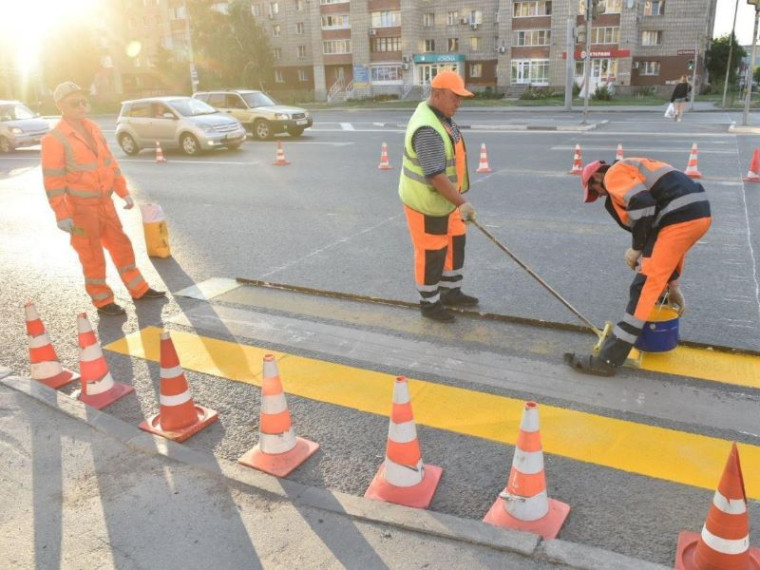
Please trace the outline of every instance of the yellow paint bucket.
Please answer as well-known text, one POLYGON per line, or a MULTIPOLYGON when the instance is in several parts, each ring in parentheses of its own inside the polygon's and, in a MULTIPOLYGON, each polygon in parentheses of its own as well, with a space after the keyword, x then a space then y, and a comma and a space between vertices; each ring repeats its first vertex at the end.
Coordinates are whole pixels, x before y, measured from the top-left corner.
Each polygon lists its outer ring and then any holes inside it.
POLYGON ((649 319, 645 324, 641 334, 635 344, 635 348, 647 352, 666 352, 672 350, 678 345, 679 339, 679 312, 667 305, 660 305, 654 307, 650 315, 649 319))

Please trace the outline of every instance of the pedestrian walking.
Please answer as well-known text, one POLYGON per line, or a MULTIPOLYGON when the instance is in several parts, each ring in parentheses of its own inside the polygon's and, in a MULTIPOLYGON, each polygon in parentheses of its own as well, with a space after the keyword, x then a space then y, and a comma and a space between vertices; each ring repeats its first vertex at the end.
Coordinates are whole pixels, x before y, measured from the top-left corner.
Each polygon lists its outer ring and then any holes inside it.
POLYGON ((134 202, 127 189, 125 180, 99 127, 86 117, 89 107, 87 93, 73 82, 67 81, 57 86, 53 96, 62 118, 53 130, 43 138, 41 156, 44 185, 49 203, 55 214, 58 227, 71 235, 71 244, 78 254, 84 273, 86 291, 100 314, 109 315, 124 315, 124 309, 115 303, 113 291, 106 283, 106 268, 103 247, 107 249, 125 286, 134 299, 158 298, 166 296, 164 292, 151 289, 136 266, 134 253, 130 240, 124 233, 111 196, 114 192, 125 201, 125 209, 132 209, 134 202))
POLYGON ((432 80, 430 97, 418 105, 408 123, 404 143, 403 165, 399 185, 399 193, 406 215, 414 251, 415 269, 415 280, 420 297, 420 307, 423 316, 440 322, 452 322, 455 316, 445 306, 473 306, 478 304, 478 298, 462 293, 463 271, 465 255, 466 227, 464 222, 477 219, 474 207, 461 195, 469 190, 469 179, 465 144, 463 136, 453 119, 464 97, 474 95, 465 88, 462 76, 452 71, 442 71, 432 80))
MULTIPOLYGON (((685 301, 679 285, 686 254, 708 230, 711 224, 710 205, 703 186, 669 164, 646 158, 627 158, 610 165, 601 160, 585 165, 581 177, 585 203, 589 203, 606 196, 605 208, 620 226, 631 233, 632 242, 624 257, 626 264, 637 272, 630 287, 629 301, 622 319, 614 328, 610 337, 604 340, 598 356, 565 354, 565 359, 572 367, 581 372, 605 376, 613 376, 616 368, 622 365, 636 342, 658 299, 667 292, 670 300, 683 313, 685 301)), ((605 285, 597 283, 594 287, 605 285)))
POLYGON ((675 105, 674 121, 681 122, 685 104, 691 90, 691 85, 689 84, 686 76, 682 75, 679 82, 675 87, 672 93, 670 102, 675 105))

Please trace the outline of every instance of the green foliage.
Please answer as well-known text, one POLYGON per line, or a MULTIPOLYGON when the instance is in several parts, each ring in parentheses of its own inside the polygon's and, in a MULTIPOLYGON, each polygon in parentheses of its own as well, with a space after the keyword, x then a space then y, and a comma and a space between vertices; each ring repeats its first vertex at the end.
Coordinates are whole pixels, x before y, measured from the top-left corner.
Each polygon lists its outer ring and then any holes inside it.
POLYGON ((654 86, 644 86, 637 89, 635 93, 635 97, 639 98, 643 98, 655 96, 656 90, 654 86))
POLYGON ((520 95, 520 100, 544 100, 561 96, 563 96, 562 92, 555 91, 548 87, 540 87, 536 88, 531 86, 520 95))
POLYGON ((42 63, 44 80, 47 88, 52 90, 60 83, 64 81, 73 81, 84 89, 89 89, 95 80, 96 74, 101 68, 101 57, 105 55, 97 44, 95 30, 89 20, 83 18, 69 21, 63 26, 53 26, 45 34, 41 48, 40 59, 42 63))
POLYGON ((581 88, 580 85, 575 82, 573 82, 572 89, 572 96, 573 98, 577 98, 579 97, 581 92, 581 88))
POLYGON ((758 67, 754 69, 753 76, 753 80, 756 84, 759 83, 760 83, 760 67, 758 67))
POLYGON ((503 98, 503 94, 498 92, 490 86, 486 86, 484 90, 480 91, 475 91, 474 94, 476 99, 484 99, 488 100, 493 99, 499 99, 503 98))
POLYGON ((593 94, 591 94, 591 98, 598 101, 608 101, 612 100, 612 94, 606 85, 602 86, 598 86, 593 94))
POLYGON ((158 45, 156 53, 156 72, 163 87, 169 92, 173 94, 191 94, 192 90, 190 75, 189 61, 178 61, 174 52, 158 45))
POLYGON ((734 35, 730 34, 714 39, 710 49, 707 53, 707 60, 706 64, 710 77, 713 81, 717 81, 723 82, 725 77, 728 64, 729 51, 731 51, 731 68, 729 74, 729 84, 733 85, 736 83, 739 66, 743 58, 747 56, 746 50, 739 45, 734 35), (733 50, 730 49, 733 42, 733 50))

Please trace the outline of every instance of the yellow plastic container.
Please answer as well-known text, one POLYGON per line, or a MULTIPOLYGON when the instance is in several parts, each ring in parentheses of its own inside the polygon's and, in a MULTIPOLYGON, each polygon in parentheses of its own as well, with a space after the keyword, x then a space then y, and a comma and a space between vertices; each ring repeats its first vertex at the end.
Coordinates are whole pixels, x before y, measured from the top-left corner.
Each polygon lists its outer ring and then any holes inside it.
POLYGON ((169 233, 164 213, 160 205, 152 203, 147 203, 140 206, 141 212, 143 219, 143 226, 147 253, 151 257, 167 258, 171 256, 171 251, 169 243, 169 233))

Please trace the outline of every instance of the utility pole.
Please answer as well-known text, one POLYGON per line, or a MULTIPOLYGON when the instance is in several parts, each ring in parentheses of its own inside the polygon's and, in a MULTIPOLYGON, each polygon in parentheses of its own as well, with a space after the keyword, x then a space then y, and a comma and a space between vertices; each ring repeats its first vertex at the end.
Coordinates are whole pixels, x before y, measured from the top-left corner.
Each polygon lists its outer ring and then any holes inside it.
POLYGON ((726 103, 727 89, 731 67, 732 59, 733 44, 735 40, 735 30, 737 15, 738 10, 739 0, 736 0, 732 31, 730 38, 730 43, 728 59, 726 73, 725 77, 723 94, 722 101, 722 108, 726 108, 726 103))
POLYGON ((565 111, 572 111, 573 85, 574 84, 575 40, 574 36, 575 30, 575 22, 573 16, 568 16, 567 23, 566 60, 565 102, 565 111))
POLYGON ((698 39, 695 44, 694 56, 692 74, 692 87, 690 101, 690 111, 694 111, 694 105, 697 88, 696 80, 697 76, 697 71, 699 60, 699 45, 700 43, 698 39))
POLYGON ((748 118, 752 88, 757 45, 758 23, 758 17, 760 17, 760 0, 747 0, 748 4, 751 4, 755 6, 755 13, 753 33, 753 41, 750 61, 746 71, 745 80, 745 100, 742 126, 748 126, 748 118))
POLYGON ((586 20, 585 57, 584 64, 584 78, 583 82, 585 90, 584 97, 584 103, 582 124, 587 124, 589 99, 590 93, 590 87, 589 83, 590 79, 591 55, 591 31, 592 9, 593 0, 586 0, 586 12, 585 16, 586 20))

